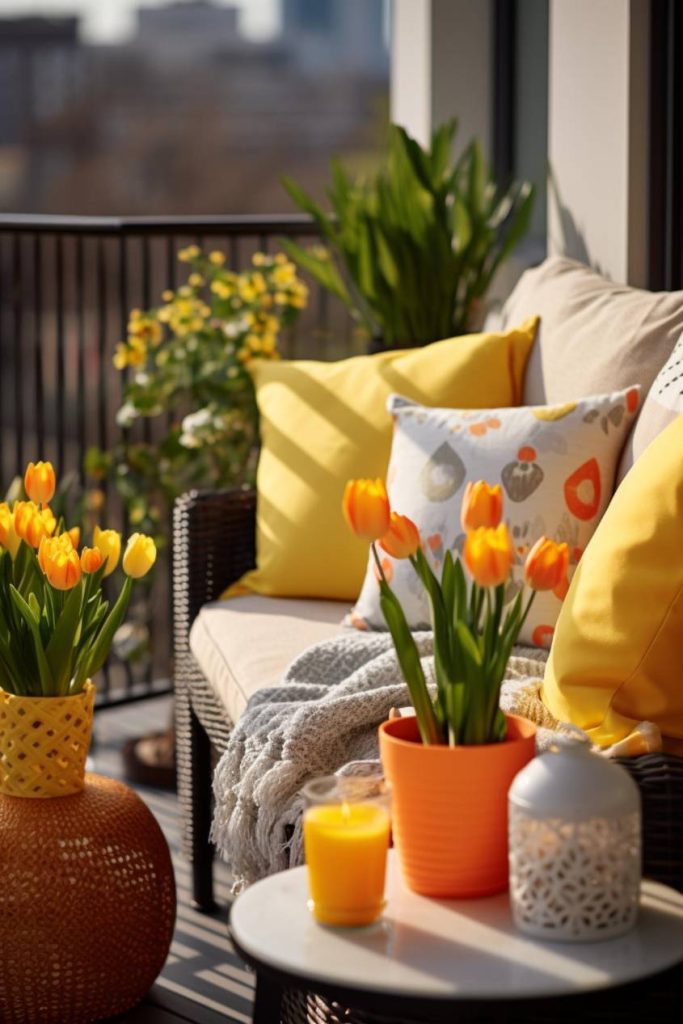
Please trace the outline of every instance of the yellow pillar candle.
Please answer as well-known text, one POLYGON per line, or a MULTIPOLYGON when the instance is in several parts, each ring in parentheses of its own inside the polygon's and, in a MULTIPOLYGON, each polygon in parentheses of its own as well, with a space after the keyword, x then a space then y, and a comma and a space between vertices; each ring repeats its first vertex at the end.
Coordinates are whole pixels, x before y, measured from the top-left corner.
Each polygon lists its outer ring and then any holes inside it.
POLYGON ((390 817, 387 808, 378 803, 364 802, 337 804, 322 804, 308 808, 304 815, 304 843, 312 908, 315 918, 321 923, 331 925, 356 926, 369 924, 381 915, 384 905, 385 872, 390 830, 390 817))

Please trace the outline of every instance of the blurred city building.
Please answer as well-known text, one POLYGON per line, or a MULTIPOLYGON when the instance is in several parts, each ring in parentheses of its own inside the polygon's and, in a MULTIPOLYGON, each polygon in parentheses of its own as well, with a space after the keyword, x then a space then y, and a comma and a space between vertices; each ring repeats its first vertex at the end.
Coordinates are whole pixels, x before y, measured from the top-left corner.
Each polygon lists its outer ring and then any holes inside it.
POLYGON ((0 210, 81 214, 266 213, 291 208, 278 177, 287 172, 320 197, 329 175, 329 157, 340 152, 354 168, 372 167, 380 150, 388 114, 388 57, 383 29, 384 0, 283 0, 279 32, 267 42, 252 42, 241 34, 237 8, 205 0, 181 0, 162 6, 139 6, 134 34, 120 43, 94 44, 83 41, 77 16, 55 18, 19 17, 0 20, 0 210))

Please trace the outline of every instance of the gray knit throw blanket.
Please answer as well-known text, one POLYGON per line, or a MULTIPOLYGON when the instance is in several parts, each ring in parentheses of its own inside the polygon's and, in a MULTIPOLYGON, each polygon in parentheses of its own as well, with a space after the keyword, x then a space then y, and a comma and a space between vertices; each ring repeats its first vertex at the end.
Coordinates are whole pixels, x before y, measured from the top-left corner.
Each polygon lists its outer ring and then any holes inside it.
MULTIPOLYGON (((214 775, 215 811, 211 837, 233 870, 237 889, 266 875, 302 863, 301 787, 314 776, 333 773, 359 773, 378 766, 377 726, 387 718, 391 709, 409 705, 408 691, 400 673, 390 636, 386 633, 362 633, 350 629, 339 636, 309 648, 291 664, 280 685, 256 692, 237 724, 214 775)), ((536 695, 543 672, 544 652, 519 648, 510 663, 502 706, 534 718, 540 726, 556 727, 536 695)), ((416 633, 416 639, 429 684, 434 682, 431 632, 416 633)))

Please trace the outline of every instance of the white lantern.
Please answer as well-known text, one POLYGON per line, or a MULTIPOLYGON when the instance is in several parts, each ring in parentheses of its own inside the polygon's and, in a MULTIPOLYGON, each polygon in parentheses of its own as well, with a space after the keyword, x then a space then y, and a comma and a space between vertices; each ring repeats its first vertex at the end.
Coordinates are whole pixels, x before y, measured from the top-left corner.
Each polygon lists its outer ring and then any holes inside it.
POLYGON ((509 792, 509 850, 511 906, 517 928, 535 937, 565 941, 593 941, 621 935, 634 925, 638 912, 641 872, 641 826, 640 793, 625 768, 591 751, 588 739, 579 729, 570 734, 559 736, 549 751, 537 757, 518 773, 509 792))

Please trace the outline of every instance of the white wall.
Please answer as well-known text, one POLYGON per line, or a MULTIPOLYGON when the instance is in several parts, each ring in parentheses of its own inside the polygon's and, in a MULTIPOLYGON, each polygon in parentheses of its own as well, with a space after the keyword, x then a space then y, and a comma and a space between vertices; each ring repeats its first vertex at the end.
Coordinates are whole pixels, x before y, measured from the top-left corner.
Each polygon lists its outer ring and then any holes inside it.
MULTIPOLYGON (((616 280, 644 286, 647 278, 648 186, 648 52, 649 0, 550 0, 549 57, 549 138, 548 251, 564 253, 592 264, 616 280)), ((392 0, 391 116, 424 143, 435 126, 454 114, 460 119, 459 149, 476 133, 490 157, 492 81, 492 0, 392 0)))
POLYGON ((549 50, 549 150, 550 182, 548 202, 548 252, 560 252, 590 262, 617 281, 645 285, 647 241, 647 0, 551 0, 549 50))
POLYGON ((491 0, 393 0, 392 11, 391 74, 391 120, 402 125, 424 145, 429 139, 432 130, 448 118, 457 116, 459 123, 456 151, 461 150, 475 134, 482 141, 486 155, 490 155, 492 86, 492 48, 491 0))

